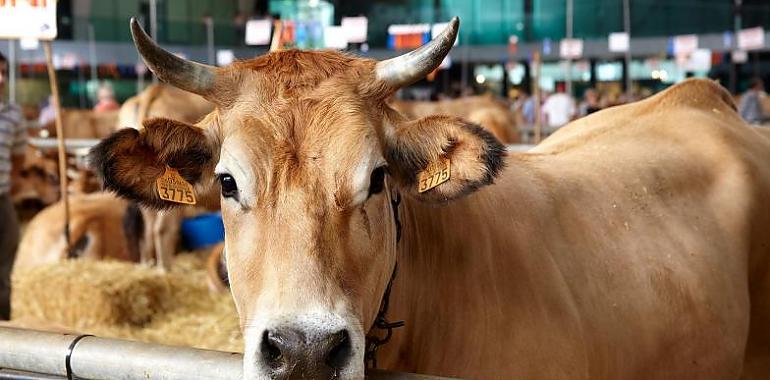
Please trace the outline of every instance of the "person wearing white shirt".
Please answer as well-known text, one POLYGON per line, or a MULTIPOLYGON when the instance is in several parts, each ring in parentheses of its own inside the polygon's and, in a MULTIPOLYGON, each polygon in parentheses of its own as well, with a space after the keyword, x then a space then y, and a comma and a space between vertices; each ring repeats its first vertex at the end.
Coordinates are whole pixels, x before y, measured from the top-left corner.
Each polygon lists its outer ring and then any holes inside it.
POLYGON ((575 114, 576 110, 574 99, 569 95, 564 92, 564 86, 561 84, 557 86, 557 92, 549 96, 543 104, 542 111, 546 119, 546 124, 548 127, 555 128, 561 127, 571 121, 575 114))

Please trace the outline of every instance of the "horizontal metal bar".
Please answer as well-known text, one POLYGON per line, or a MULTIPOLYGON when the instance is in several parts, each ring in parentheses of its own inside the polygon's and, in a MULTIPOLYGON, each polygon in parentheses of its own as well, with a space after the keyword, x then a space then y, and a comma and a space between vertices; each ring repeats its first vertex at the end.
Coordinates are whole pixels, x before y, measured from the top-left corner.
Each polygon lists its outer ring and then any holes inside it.
MULTIPOLYGON (((73 374, 80 379, 141 380, 151 379, 157 380, 240 379, 242 375, 242 354, 153 344, 88 336, 79 340, 73 349, 71 357, 71 366, 73 374)), ((58 376, 66 376, 65 359, 70 347, 78 336, 5 327, 0 327, 0 368, 58 376)), ((393 373, 384 371, 373 371, 367 374, 368 379, 385 380, 400 379, 417 380, 440 379, 432 376, 393 373)))
POLYGON ((4 369, 0 369, 0 380, 66 380, 66 377, 27 372, 12 370, 4 369))
MULTIPOLYGON (((65 138, 65 148, 68 150, 74 150, 93 147, 101 141, 100 139, 77 139, 65 138)), ((54 149, 58 148, 57 142, 57 138, 29 138, 28 141, 29 144, 38 148, 47 148, 54 149)))

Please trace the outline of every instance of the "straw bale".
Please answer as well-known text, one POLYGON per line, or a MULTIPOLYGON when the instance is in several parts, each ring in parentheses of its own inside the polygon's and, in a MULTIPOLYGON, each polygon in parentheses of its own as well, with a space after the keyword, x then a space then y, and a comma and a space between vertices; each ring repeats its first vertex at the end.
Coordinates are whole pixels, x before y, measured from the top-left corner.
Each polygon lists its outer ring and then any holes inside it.
POLYGON ((59 329, 66 328, 99 336, 130 339, 149 342, 237 352, 242 350, 242 339, 239 328, 237 313, 229 293, 211 293, 208 289, 202 253, 179 255, 169 273, 162 273, 155 269, 130 263, 83 260, 73 260, 13 273, 13 323, 20 326, 49 323, 59 329))

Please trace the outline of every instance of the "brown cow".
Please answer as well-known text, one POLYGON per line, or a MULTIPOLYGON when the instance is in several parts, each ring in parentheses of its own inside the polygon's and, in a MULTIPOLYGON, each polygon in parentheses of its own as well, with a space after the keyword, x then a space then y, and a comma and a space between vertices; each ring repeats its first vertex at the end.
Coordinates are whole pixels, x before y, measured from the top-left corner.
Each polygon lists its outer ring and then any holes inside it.
POLYGON ((126 100, 119 110, 117 124, 119 128, 129 127, 139 129, 143 120, 152 117, 169 117, 189 123, 195 123, 213 110, 213 105, 200 96, 165 84, 155 84, 148 87, 135 96, 126 100))
POLYGON ((58 166, 57 161, 44 156, 42 152, 32 147, 28 146, 25 152, 25 159, 23 168, 18 173, 18 177, 12 179, 14 183, 11 193, 11 198, 17 209, 29 210, 35 212, 57 201, 60 195, 59 186, 58 166))
POLYGON ((26 228, 18 249, 14 270, 61 261, 68 258, 80 258, 101 259, 108 258, 127 261, 138 261, 138 257, 131 257, 123 226, 128 202, 109 193, 93 193, 95 194, 77 195, 70 197, 70 240, 72 249, 68 251, 64 236, 64 207, 62 202, 57 202, 38 213, 30 222, 26 228))
POLYGON ((380 351, 379 362, 384 368, 479 379, 723 379, 770 378, 770 141, 740 121, 726 91, 709 80, 689 80, 643 101, 598 112, 566 126, 531 152, 506 155, 504 147, 485 130, 454 117, 432 116, 408 122, 385 102, 397 90, 436 68, 454 43, 459 23, 455 18, 436 40, 407 55, 380 62, 334 52, 283 51, 217 69, 183 60, 157 47, 134 21, 131 25, 139 52, 160 79, 208 97, 218 108, 196 126, 166 119, 146 120, 144 131, 122 131, 108 138, 92 151, 92 159, 109 189, 156 207, 170 207, 157 196, 153 182, 170 165, 201 192, 220 191, 226 231, 225 253, 231 286, 245 336, 244 379, 363 378, 367 334, 398 262, 385 318, 407 322, 380 351))
POLYGON ((477 124, 488 130, 503 143, 510 144, 518 143, 520 139, 516 121, 513 114, 503 102, 499 101, 488 95, 474 96, 433 102, 423 101, 392 101, 392 107, 411 120, 437 114, 442 114, 456 116, 477 124))
MULTIPOLYGON (((69 139, 100 139, 110 135, 116 129, 118 118, 118 111, 113 111, 95 112, 91 110, 73 109, 62 109, 62 124, 65 137, 69 139)), ((30 131, 34 134, 40 135, 40 137, 57 137, 54 121, 39 127, 45 132, 41 134, 42 131, 30 131)))

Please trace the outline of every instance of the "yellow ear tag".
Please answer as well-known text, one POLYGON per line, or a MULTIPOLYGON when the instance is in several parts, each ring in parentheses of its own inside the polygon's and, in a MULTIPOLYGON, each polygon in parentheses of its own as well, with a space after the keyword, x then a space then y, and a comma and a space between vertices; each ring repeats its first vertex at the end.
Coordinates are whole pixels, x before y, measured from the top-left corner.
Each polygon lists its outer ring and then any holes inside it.
POLYGON ((450 169, 450 160, 446 158, 441 158, 437 161, 432 163, 423 171, 418 174, 418 192, 422 193, 434 188, 450 179, 451 170, 450 169))
POLYGON ((176 169, 166 167, 164 174, 160 177, 156 179, 157 190, 160 198, 166 201, 192 205, 196 204, 196 199, 192 185, 183 178, 181 176, 176 169))

